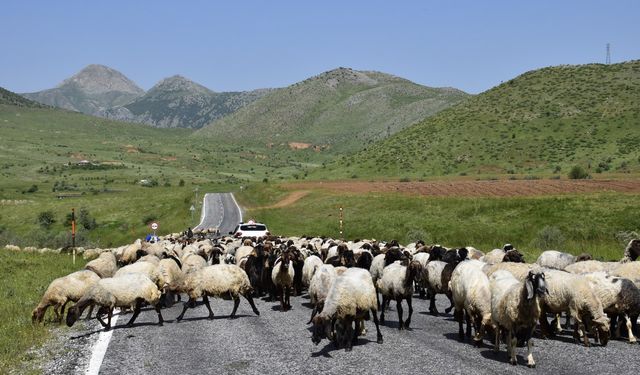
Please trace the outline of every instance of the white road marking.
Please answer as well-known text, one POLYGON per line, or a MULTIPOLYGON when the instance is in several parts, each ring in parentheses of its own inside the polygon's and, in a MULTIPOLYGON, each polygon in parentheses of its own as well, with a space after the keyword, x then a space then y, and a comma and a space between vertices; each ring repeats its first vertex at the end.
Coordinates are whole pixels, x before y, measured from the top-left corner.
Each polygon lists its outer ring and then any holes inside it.
POLYGON ((86 375, 95 375, 99 374, 100 368, 107 350, 109 343, 113 333, 113 328, 116 324, 119 316, 119 310, 117 310, 113 316, 111 326, 113 327, 108 331, 101 331, 97 340, 92 349, 92 353, 88 367, 85 372, 86 375))
POLYGON ((239 213, 240 219, 239 217, 239 222, 243 223, 242 211, 235 198, 233 193, 230 193, 233 200, 236 206, 239 213))

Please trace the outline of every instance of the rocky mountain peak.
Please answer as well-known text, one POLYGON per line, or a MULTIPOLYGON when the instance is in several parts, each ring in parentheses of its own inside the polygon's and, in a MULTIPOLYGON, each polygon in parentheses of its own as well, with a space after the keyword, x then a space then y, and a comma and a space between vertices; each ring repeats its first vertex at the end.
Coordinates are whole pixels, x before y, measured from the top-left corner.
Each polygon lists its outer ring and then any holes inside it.
POLYGON ((90 95, 101 94, 109 92, 120 92, 141 95, 144 91, 120 72, 106 66, 97 64, 92 64, 87 66, 71 77, 65 80, 56 87, 61 88, 70 86, 74 86, 79 89, 90 95))
POLYGON ((199 94, 211 94, 214 92, 203 86, 198 84, 183 76, 179 75, 175 75, 170 77, 169 77, 162 80, 155 85, 149 91, 150 93, 157 92, 177 92, 199 94))

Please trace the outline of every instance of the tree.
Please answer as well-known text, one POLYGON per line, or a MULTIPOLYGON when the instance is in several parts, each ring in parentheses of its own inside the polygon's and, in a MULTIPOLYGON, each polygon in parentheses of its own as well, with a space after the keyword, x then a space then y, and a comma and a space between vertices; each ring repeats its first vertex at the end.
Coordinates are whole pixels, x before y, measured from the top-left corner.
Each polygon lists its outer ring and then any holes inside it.
POLYGON ((54 224, 56 222, 54 213, 51 211, 44 211, 39 213, 35 222, 45 229, 49 229, 53 223, 54 224))
POLYGON ((581 166, 577 165, 573 167, 572 167, 568 175, 569 179, 586 179, 590 177, 588 173, 581 166))

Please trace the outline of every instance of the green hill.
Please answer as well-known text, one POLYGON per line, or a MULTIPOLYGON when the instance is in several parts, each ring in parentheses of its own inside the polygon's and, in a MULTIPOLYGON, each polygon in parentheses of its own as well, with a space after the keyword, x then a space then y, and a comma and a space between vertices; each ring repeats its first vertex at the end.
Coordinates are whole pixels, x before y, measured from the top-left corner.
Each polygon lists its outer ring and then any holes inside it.
POLYGON ((43 108, 47 106, 41 104, 25 98, 19 95, 0 87, 0 104, 16 106, 20 107, 39 108, 43 108))
POLYGON ((384 176, 407 177, 422 177, 442 175, 505 174, 566 174, 573 165, 580 165, 592 174, 603 172, 627 172, 639 170, 640 140, 640 60, 610 65, 595 64, 551 67, 528 72, 474 97, 402 131, 392 137, 329 165, 316 176, 334 178, 384 176))
POLYGON ((292 148, 311 148, 336 152, 348 152, 360 149, 370 142, 382 139, 418 121, 467 98, 468 94, 452 88, 430 88, 413 83, 407 80, 379 72, 357 71, 346 68, 338 68, 270 93, 236 112, 209 125, 197 132, 196 136, 219 137, 233 141, 240 141, 271 146, 288 146, 292 148))
POLYGON ((107 109, 97 114, 100 116, 125 121, 148 124, 157 127, 167 128, 172 127, 180 127, 198 129, 215 120, 231 113, 259 98, 272 90, 267 89, 244 92, 214 92, 203 86, 181 76, 177 75, 162 80, 143 95, 124 105, 107 109))

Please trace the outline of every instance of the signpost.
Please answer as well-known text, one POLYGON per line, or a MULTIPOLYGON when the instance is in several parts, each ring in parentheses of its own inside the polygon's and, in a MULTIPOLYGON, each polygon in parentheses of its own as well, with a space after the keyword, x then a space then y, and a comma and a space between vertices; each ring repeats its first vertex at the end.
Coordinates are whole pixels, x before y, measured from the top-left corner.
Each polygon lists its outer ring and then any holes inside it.
POLYGON ((343 236, 343 208, 341 205, 339 209, 340 216, 339 214, 340 233, 340 237, 342 240, 343 236))
POLYGON ((156 230, 157 230, 159 226, 158 227, 158 223, 154 222, 151 223, 151 228, 153 231, 153 235, 155 238, 156 234, 156 230))
POLYGON ((72 235, 73 261, 73 265, 75 265, 76 254, 75 239, 75 234, 76 230, 75 225, 75 210, 76 209, 72 208, 71 222, 72 230, 72 235))
POLYGON ((191 213, 191 223, 193 223, 194 217, 194 213, 196 209, 194 205, 191 205, 190 209, 189 209, 191 213))

